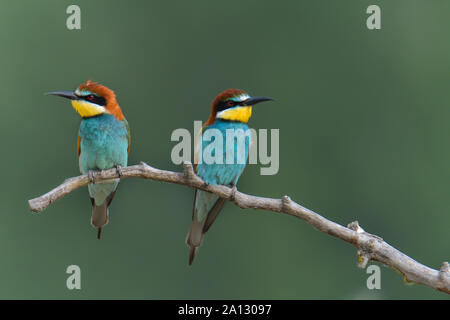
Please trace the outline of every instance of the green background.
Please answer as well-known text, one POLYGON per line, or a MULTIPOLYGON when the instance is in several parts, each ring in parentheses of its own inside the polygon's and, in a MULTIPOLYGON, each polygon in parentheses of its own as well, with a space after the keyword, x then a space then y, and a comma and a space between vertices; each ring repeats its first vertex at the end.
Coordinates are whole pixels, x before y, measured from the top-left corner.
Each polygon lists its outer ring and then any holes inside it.
POLYGON ((366 287, 367 272, 357 267, 355 248, 321 233, 294 217, 261 211, 243 210, 229 203, 207 236, 192 267, 187 266, 188 251, 184 241, 190 224, 193 189, 141 179, 123 180, 111 208, 111 218, 100 242, 90 224, 90 203, 86 188, 78 189, 39 214, 29 213, 27 200, 47 192, 68 177, 79 175, 76 151, 76 137, 80 119, 66 100, 42 95, 45 91, 72 90, 89 77, 113 88, 132 129, 132 145, 129 164, 144 161, 160 169, 182 170, 171 162, 171 132, 176 128, 193 128, 193 120, 206 120, 214 96, 226 88, 242 88, 252 94, 274 97, 276 102, 258 105, 250 123, 253 128, 280 128, 280 170, 276 176, 260 176, 258 164, 249 166, 239 182, 240 191, 274 198, 287 194, 300 203, 343 225, 357 219, 366 231, 380 235, 392 245, 430 267, 439 268, 443 260, 449 260, 450 178, 450 44, 448 40, 450 1, 420 1, 201 1, 1 1, 0 10, 1 167, 0 220, 0 298, 61 299, 268 299, 449 298, 444 294, 420 285, 406 285, 392 269, 381 266, 381 290, 370 291, 366 287), (66 7, 74 2, 81 7, 82 30, 66 30, 66 7), (382 30, 369 31, 366 27, 366 7, 371 4, 381 5, 382 30), (81 267, 82 290, 67 290, 65 269, 73 263, 81 267))

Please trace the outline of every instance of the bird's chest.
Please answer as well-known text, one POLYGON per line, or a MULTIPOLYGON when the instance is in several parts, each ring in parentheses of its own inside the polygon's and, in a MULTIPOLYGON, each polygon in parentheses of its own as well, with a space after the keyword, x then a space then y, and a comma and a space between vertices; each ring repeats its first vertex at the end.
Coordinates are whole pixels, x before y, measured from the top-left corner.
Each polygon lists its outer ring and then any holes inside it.
POLYGON ((196 151, 202 154, 202 163, 197 164, 197 174, 210 184, 236 184, 244 169, 248 158, 249 146, 251 142, 251 133, 247 125, 242 123, 218 122, 211 126, 203 132, 201 148, 196 151))
POLYGON ((111 168, 118 165, 123 166, 127 166, 127 156, 128 140, 126 128, 117 120, 109 118, 93 118, 83 120, 79 130, 80 142, 80 155, 79 162, 81 172, 85 173, 89 170, 102 170, 111 168))

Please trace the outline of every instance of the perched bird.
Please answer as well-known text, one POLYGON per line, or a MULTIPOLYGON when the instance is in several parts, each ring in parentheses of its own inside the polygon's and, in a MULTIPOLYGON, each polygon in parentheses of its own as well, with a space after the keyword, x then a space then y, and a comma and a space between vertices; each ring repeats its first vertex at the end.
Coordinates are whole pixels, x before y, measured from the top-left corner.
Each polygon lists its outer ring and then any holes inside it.
MULTIPOLYGON (((245 167, 248 157, 251 136, 248 123, 252 113, 252 105, 273 99, 264 97, 251 97, 244 91, 237 89, 229 89, 217 95, 212 104, 211 113, 208 121, 204 124, 196 142, 194 157, 194 169, 197 175, 210 185, 227 185, 235 187, 245 167), (215 159, 223 159, 218 161, 209 161, 205 158, 208 147, 216 138, 211 138, 212 128, 221 135, 223 148, 211 151, 211 156, 215 159), (230 133, 230 139, 225 138, 230 133), (216 151, 223 154, 215 154, 216 151)), ((186 238, 186 243, 189 247, 189 266, 193 262, 197 249, 201 245, 204 235, 209 229, 222 209, 226 200, 211 193, 195 189, 194 204, 192 218, 192 224, 186 238)))
MULTIPOLYGON (((89 80, 82 84, 74 92, 62 91, 45 93, 49 95, 54 95, 70 99, 73 107, 82 118, 77 141, 77 150, 81 174, 89 174, 91 178, 94 170, 104 170, 116 167, 120 171, 120 167, 127 166, 130 144, 130 131, 129 126, 116 100, 115 94, 111 89, 89 80)), ((92 205, 92 212, 91 225, 98 229, 97 238, 100 239, 102 228, 108 223, 109 215, 109 207, 114 197, 120 178, 87 185, 92 205)))

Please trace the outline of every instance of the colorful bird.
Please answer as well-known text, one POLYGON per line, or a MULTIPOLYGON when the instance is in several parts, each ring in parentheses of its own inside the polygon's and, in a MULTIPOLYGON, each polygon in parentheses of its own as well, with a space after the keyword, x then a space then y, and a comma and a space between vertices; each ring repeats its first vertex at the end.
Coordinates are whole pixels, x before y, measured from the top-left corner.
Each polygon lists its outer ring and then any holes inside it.
MULTIPOLYGON (((194 161, 194 169, 197 175, 210 185, 223 185, 236 186, 247 162, 251 136, 249 128, 247 124, 252 114, 252 106, 260 102, 273 100, 271 98, 261 97, 251 97, 244 91, 237 89, 229 89, 217 95, 212 104, 211 113, 207 122, 203 125, 202 130, 196 142, 194 161), (211 151, 210 155, 206 152, 209 145, 217 138, 212 138, 213 133, 219 133, 222 140, 222 148, 209 148, 211 151), (212 161, 206 157, 214 158, 219 161, 212 161), (228 134, 230 138, 226 139, 228 134)), ((197 249, 201 245, 204 235, 209 229, 222 209, 226 200, 208 192, 196 190, 194 197, 194 204, 192 218, 192 224, 186 238, 186 243, 189 247, 189 266, 193 262, 197 249)))
MULTIPOLYGON (((73 107, 82 118, 77 141, 77 150, 81 174, 89 174, 91 178, 94 170, 104 170, 114 168, 118 168, 127 166, 131 138, 129 126, 116 100, 115 93, 108 88, 95 82, 89 80, 82 84, 73 92, 62 91, 45 93, 49 95, 54 95, 70 99, 73 107)), ((109 207, 114 197, 120 178, 87 185, 92 205, 92 212, 91 225, 98 229, 97 238, 100 239, 102 228, 109 222, 109 207)))

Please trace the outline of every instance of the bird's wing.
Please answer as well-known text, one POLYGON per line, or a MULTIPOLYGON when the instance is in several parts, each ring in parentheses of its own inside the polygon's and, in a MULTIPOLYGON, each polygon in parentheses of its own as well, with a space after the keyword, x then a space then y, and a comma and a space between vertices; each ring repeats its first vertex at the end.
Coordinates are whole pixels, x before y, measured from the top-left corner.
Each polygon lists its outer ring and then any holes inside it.
POLYGON ((186 238, 186 244, 190 247, 189 254, 189 265, 191 265, 194 259, 197 249, 201 244, 203 240, 203 236, 209 229, 220 212, 226 200, 204 191, 198 190, 196 188, 194 198, 194 204, 192 218, 192 223, 189 231, 186 238), (210 202, 212 199, 213 203, 205 217, 204 212, 199 212, 197 209, 197 201, 206 201, 210 202))
POLYGON ((227 199, 219 198, 209 212, 206 218, 205 225, 204 223, 203 229, 203 233, 206 233, 214 222, 218 215, 221 211, 227 199))
MULTIPOLYGON (((202 136, 204 130, 203 126, 202 128, 195 138, 194 143, 194 162, 193 166, 194 172, 197 172, 197 167, 199 156, 198 154, 199 150, 198 148, 199 142, 202 136)), ((194 134, 196 134, 195 132, 194 134)))
POLYGON ((199 157, 198 153, 200 152, 199 143, 201 141, 203 133, 209 126, 209 124, 205 123, 204 123, 201 129, 198 133, 194 141, 194 163, 193 168, 195 173, 197 173, 197 166, 199 157))
POLYGON ((81 139, 79 135, 77 137, 77 152, 79 158, 81 153, 80 143, 81 139))
POLYGON ((127 155, 129 155, 131 142, 131 137, 129 134, 129 140, 128 138, 129 141, 127 151, 127 155))
POLYGON ((127 153, 129 156, 131 141, 131 137, 130 128, 127 120, 126 119, 122 120, 124 121, 127 131, 128 137, 128 144, 127 153))

